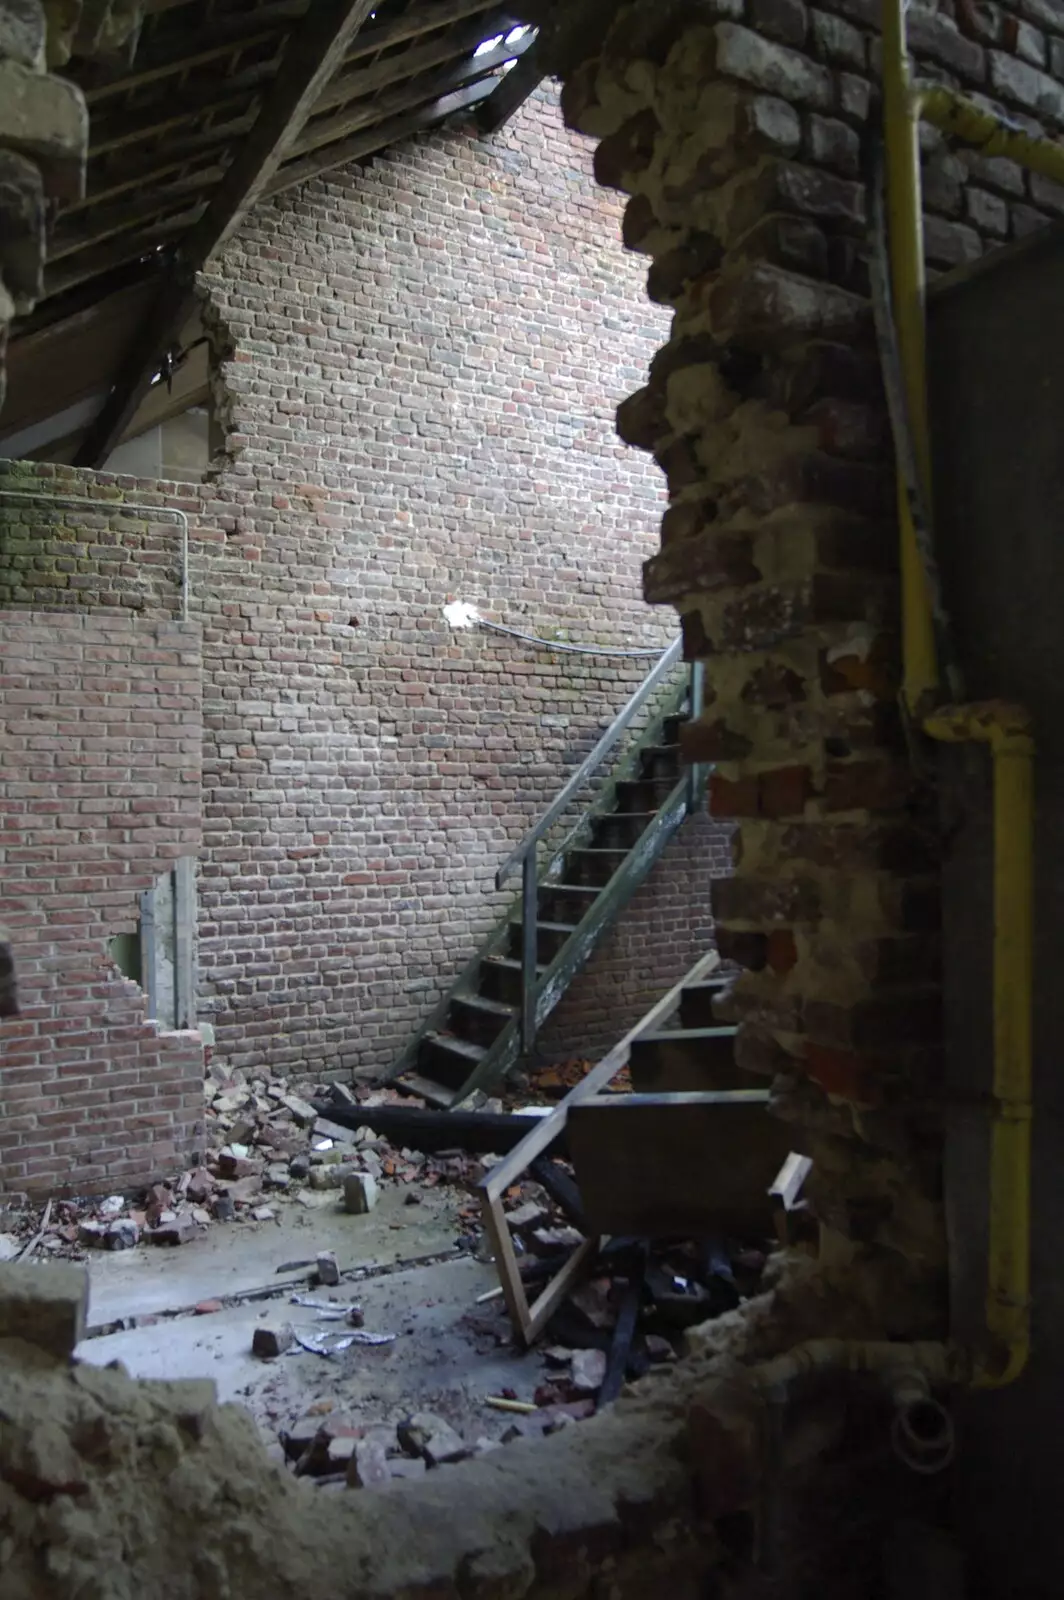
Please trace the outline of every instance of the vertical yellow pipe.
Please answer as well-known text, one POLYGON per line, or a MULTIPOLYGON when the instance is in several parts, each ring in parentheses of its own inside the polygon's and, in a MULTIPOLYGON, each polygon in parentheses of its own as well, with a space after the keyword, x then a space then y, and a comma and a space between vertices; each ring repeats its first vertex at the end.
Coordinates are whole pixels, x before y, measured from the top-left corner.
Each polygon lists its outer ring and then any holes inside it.
POLYGON ((997 727, 992 734, 994 831, 994 953, 993 966, 995 1114, 991 1134, 987 1312, 990 1349, 975 1378, 980 1387, 1011 1383, 1025 1367, 1029 1350, 1031 1122, 1032 1107, 1033 886, 1033 742, 1028 735, 997 727))
POLYGON ((1025 1368, 1029 1350, 1031 1129, 1032 1114, 1033 876, 1033 743, 1025 710, 1002 701, 942 708, 926 720, 925 730, 934 740, 988 743, 992 762, 993 806, 993 1119, 991 1127, 986 1308, 987 1342, 974 1353, 973 1382, 977 1387, 998 1387, 1013 1382, 1025 1368))
MULTIPOLYGON (((930 502, 930 457, 927 408, 922 210, 917 112, 912 98, 905 30, 904 0, 883 0, 882 21, 884 126, 892 293, 913 445, 926 500, 930 502)), ((898 488, 902 598, 903 701, 914 718, 930 699, 938 681, 929 589, 916 541, 903 481, 899 473, 898 488)))

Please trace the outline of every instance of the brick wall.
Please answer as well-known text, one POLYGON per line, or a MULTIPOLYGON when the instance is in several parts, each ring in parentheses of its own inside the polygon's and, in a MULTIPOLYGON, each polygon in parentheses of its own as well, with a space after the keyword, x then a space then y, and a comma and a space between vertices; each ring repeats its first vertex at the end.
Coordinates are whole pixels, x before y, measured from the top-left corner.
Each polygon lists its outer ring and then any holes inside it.
MULTIPOLYGON (((862 152, 881 66, 878 0, 707 0, 706 4, 586 6, 587 29, 563 7, 555 37, 567 120, 597 138, 596 177, 626 197, 624 240, 649 257, 648 294, 676 312, 668 341, 652 361, 649 381, 620 407, 621 435, 656 459, 670 490, 659 552, 645 565, 645 597, 681 613, 688 656, 707 661, 706 712, 683 738, 689 758, 717 763, 711 792, 716 815, 737 818, 735 875, 714 890, 718 949, 746 969, 727 1001, 741 1065, 772 1082, 774 1108, 796 1124, 795 1138, 816 1160, 806 1192, 824 1226, 913 1289, 913 1324, 933 1328, 945 1309, 938 1159, 941 1133, 927 1107, 940 1074, 936 810, 923 773, 912 770, 897 705, 900 653, 893 463, 871 319, 862 152)), ((908 29, 920 76, 962 86, 1037 132, 1064 129, 1064 8, 1058 4, 974 5, 959 2, 911 9, 908 29)), ((927 257, 933 270, 960 265, 1051 220, 1064 190, 924 132, 927 257)))
MULTIPOLYGON (((664 498, 656 470, 615 438, 615 404, 642 378, 668 318, 643 299, 639 263, 619 248, 620 204, 592 183, 589 142, 563 131, 554 93, 542 91, 492 140, 456 129, 406 144, 365 167, 330 174, 257 210, 210 279, 208 319, 231 354, 223 369, 230 458, 210 485, 167 486, 53 468, 33 469, 30 487, 91 494, 112 503, 96 513, 4 511, 0 604, 66 607, 116 602, 141 615, 173 615, 176 602, 176 530, 118 505, 147 499, 180 506, 191 514, 193 614, 204 626, 204 824, 199 955, 204 1016, 216 1023, 220 1050, 237 1064, 308 1074, 386 1066, 502 909, 493 871, 639 682, 648 662, 536 652, 500 636, 449 631, 440 610, 451 596, 475 601, 491 616, 573 641, 655 647, 672 637, 677 623, 643 603, 639 564, 653 551, 664 498)), ((682 896, 693 888, 685 951, 701 949, 714 857, 677 842, 629 913, 639 944, 638 1001, 674 980, 682 896)), ((613 1036, 620 967, 631 934, 603 950, 574 992, 570 1032, 553 1031, 562 1054, 613 1036)))
POLYGON ((732 869, 730 830, 705 813, 689 819, 668 845, 656 869, 638 890, 620 920, 595 950, 583 977, 567 993, 537 1039, 537 1051, 546 1059, 559 1059, 574 1053, 592 1058, 606 1053, 698 959, 715 946, 710 879, 728 876, 732 869))
POLYGON ((10 926, 18 966, 21 1014, 0 1027, 0 1189, 118 1188, 151 1179, 188 1154, 202 1125, 202 1049, 195 1033, 160 1033, 146 1020, 144 994, 117 971, 108 949, 112 937, 136 929, 138 896, 174 858, 197 851, 200 838, 200 643, 198 627, 98 612, 91 614, 0 612, 0 858, 3 864, 0 918, 10 926))

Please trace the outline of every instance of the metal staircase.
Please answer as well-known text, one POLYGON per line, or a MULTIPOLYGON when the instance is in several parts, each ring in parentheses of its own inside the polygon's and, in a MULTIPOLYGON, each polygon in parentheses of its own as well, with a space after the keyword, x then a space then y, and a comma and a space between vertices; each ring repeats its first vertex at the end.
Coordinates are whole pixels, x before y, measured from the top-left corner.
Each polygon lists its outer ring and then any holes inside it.
POLYGON ((440 1107, 455 1107, 476 1090, 488 1090, 533 1045, 537 1032, 685 818, 701 804, 706 769, 682 767, 678 737, 680 724, 701 711, 702 665, 683 670, 679 639, 661 657, 583 763, 495 876, 499 889, 519 873, 523 891, 405 1049, 388 1078, 440 1107), (657 710, 610 777, 559 843, 548 842, 578 797, 642 711, 657 704, 657 710))

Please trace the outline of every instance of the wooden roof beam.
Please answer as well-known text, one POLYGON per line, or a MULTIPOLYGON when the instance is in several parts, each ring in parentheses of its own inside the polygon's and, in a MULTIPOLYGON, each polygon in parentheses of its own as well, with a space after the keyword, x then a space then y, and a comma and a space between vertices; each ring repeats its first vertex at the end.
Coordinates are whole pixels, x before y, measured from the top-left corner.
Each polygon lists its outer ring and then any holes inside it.
POLYGON ((493 10, 479 14, 462 25, 452 25, 447 31, 359 70, 340 74, 329 84, 315 108, 315 115, 324 113, 396 83, 401 83, 424 71, 464 56, 469 58, 481 42, 508 30, 507 15, 504 11, 493 10))
POLYGON ((307 11, 310 0, 279 0, 273 4, 260 5, 254 12, 225 20, 191 33, 182 29, 179 43, 173 38, 142 43, 131 66, 116 68, 93 62, 91 75, 83 71, 77 79, 90 106, 98 105, 105 98, 139 88, 225 57, 238 48, 243 51, 282 37, 290 31, 307 11))
POLYGON ((143 327, 111 393, 78 452, 77 464, 98 467, 121 437, 180 328, 195 305, 194 278, 212 256, 231 237, 270 182, 372 8, 376 0, 319 0, 290 38, 288 48, 258 116, 203 215, 181 243, 175 267, 143 327))
POLYGON ((511 71, 506 74, 494 91, 477 109, 476 120, 481 131, 486 134, 494 133, 503 126, 535 91, 544 77, 542 62, 536 45, 532 44, 524 56, 511 71))
POLYGON ((454 65, 427 78, 420 84, 416 81, 379 96, 372 94, 348 104, 332 115, 311 121, 293 148, 292 156, 300 156, 342 139, 359 130, 420 102, 424 103, 487 76, 508 61, 521 56, 532 40, 523 38, 510 45, 503 43, 476 58, 469 51, 454 65))
MULTIPOLYGON (((343 59, 345 66, 399 43, 424 37, 442 28, 476 15, 497 9, 498 0, 440 0, 430 8, 413 7, 397 19, 389 20, 387 15, 362 31, 343 59)), ((522 19, 508 9, 505 17, 509 27, 517 26, 522 19)))
POLYGON ((495 79, 489 77, 429 103, 413 103, 407 111, 375 124, 361 133, 283 166, 266 191, 269 198, 326 172, 368 157, 416 133, 436 126, 448 118, 469 110, 486 99, 495 89, 495 79))

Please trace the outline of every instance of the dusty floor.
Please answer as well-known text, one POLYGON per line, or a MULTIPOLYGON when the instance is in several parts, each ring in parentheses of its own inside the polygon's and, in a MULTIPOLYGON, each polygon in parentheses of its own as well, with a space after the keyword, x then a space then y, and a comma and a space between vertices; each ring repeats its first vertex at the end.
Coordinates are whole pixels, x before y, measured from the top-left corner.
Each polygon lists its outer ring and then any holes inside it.
POLYGON ((216 1227, 180 1249, 147 1248, 91 1255, 90 1335, 76 1352, 82 1360, 101 1365, 117 1360, 136 1377, 208 1377, 216 1383, 220 1397, 247 1405, 268 1443, 313 1408, 359 1426, 394 1425, 415 1410, 432 1410, 450 1422, 467 1444, 500 1439, 516 1419, 485 1404, 485 1397, 506 1390, 528 1401, 545 1375, 543 1355, 513 1350, 508 1320, 499 1299, 477 1306, 477 1297, 498 1285, 494 1267, 455 1245, 464 1234, 458 1210, 467 1197, 452 1189, 426 1192, 419 1205, 407 1205, 404 1191, 390 1189, 370 1215, 351 1217, 338 1209, 334 1195, 318 1210, 287 1204, 273 1221, 216 1227), (362 1306, 366 1331, 395 1334, 394 1343, 354 1347, 325 1358, 299 1349, 267 1361, 250 1353, 255 1327, 288 1323, 307 1334, 327 1328, 314 1309, 290 1304, 291 1294, 309 1292, 315 1299, 362 1306), (321 1250, 334 1250, 343 1277, 339 1287, 309 1289, 310 1264, 280 1273, 276 1269, 297 1262, 310 1263, 321 1250), (122 1320, 123 1331, 102 1332, 122 1320))

